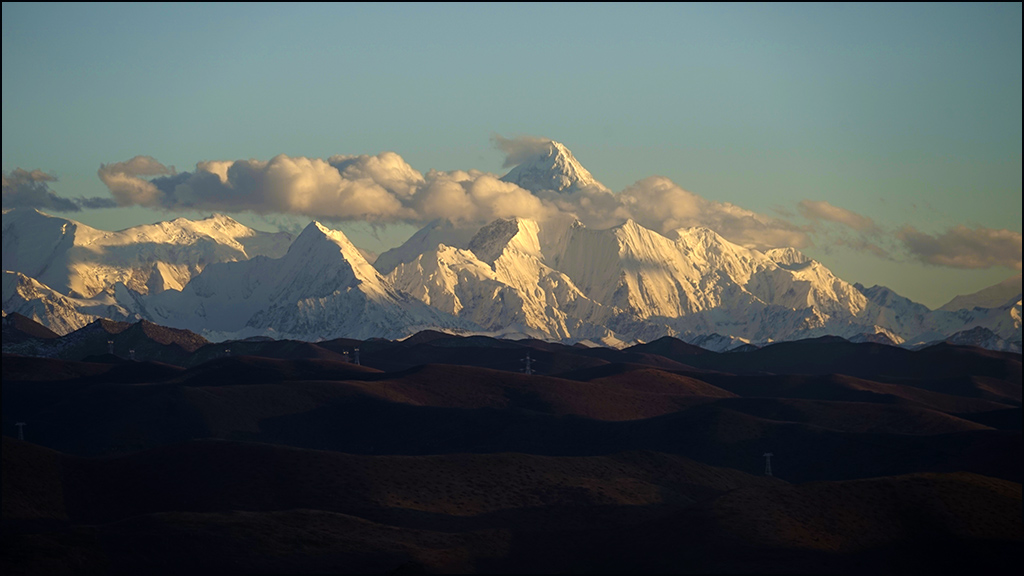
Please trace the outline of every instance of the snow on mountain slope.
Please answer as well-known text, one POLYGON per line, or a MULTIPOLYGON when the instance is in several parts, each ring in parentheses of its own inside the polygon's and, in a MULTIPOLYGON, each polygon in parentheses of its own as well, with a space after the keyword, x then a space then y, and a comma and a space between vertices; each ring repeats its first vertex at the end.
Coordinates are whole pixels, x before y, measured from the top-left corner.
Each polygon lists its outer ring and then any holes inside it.
POLYGON ((1021 298, 1022 290, 1022 274, 1017 275, 992 286, 971 294, 957 296, 937 310, 952 311, 975 308, 996 308, 1021 298))
POLYGON ((388 274, 400 264, 410 262, 416 259, 419 255, 435 248, 441 244, 458 248, 465 248, 479 229, 479 225, 461 223, 456 224, 447 219, 439 219, 431 222, 411 236, 408 240, 398 247, 386 251, 378 256, 374 263, 374 267, 382 274, 388 274))
POLYGON ((395 287, 412 295, 427 304, 454 315, 461 315, 467 304, 479 309, 478 314, 490 318, 497 317, 491 305, 498 300, 494 297, 502 288, 490 266, 478 259, 471 251, 441 244, 417 256, 412 262, 399 264, 387 277, 395 287))
MULTIPOLYGON (((831 275, 822 265, 809 260, 795 271, 784 269, 762 253, 732 244, 706 228, 675 230, 675 241, 630 221, 608 230, 591 230, 576 221, 565 233, 548 234, 556 241, 542 242, 540 225, 528 219, 497 220, 481 229, 465 250, 442 245, 395 269, 388 277, 399 288, 444 311, 467 318, 491 331, 511 330, 553 339, 601 339, 612 333, 624 339, 651 339, 668 334, 708 334, 720 331, 728 337, 769 341, 779 336, 827 329, 834 315, 851 318, 865 307, 866 299, 852 287, 831 275)), ((877 331, 875 326, 850 328, 851 335, 877 331)))
POLYGON ((210 264, 180 292, 168 291, 148 297, 136 296, 134 309, 143 317, 155 322, 217 337, 221 335, 233 337, 259 335, 315 340, 341 337, 362 338, 380 337, 399 338, 427 327, 458 330, 475 328, 392 288, 343 233, 314 222, 305 228, 282 258, 257 257, 246 261, 210 264))
POLYGON ((569 192, 586 188, 607 189, 599 182, 578 162, 569 149, 559 142, 551 141, 545 150, 521 163, 508 172, 501 180, 518 185, 522 188, 535 192, 549 190, 559 192, 569 192))
POLYGON ((588 297, 607 306, 616 308, 641 319, 653 316, 677 317, 693 311, 687 292, 679 280, 685 276, 686 265, 672 241, 629 220, 620 226, 605 230, 592 230, 579 223, 574 227, 562 253, 551 256, 552 265, 567 275, 588 297))
POLYGON ((49 328, 58 334, 64 335, 74 331, 101 317, 122 319, 128 317, 127 311, 118 305, 111 295, 102 293, 91 299, 67 297, 42 283, 19 272, 5 271, 3 278, 3 310, 7 313, 19 313, 49 328))
POLYGON ((951 310, 930 310, 925 306, 901 296, 884 286, 875 286, 868 289, 857 283, 855 287, 869 299, 869 305, 861 317, 898 335, 910 345, 941 341, 953 334, 978 327, 986 328, 1000 338, 1010 342, 1019 341, 1021 337, 1020 308, 1020 296, 999 306, 966 308, 951 310))
POLYGON ((861 318, 868 301, 857 289, 833 275, 827 268, 792 249, 773 251, 768 255, 733 244, 709 229, 697 227, 673 231, 674 241, 631 221, 607 230, 590 230, 577 223, 562 251, 549 259, 554 267, 566 273, 588 297, 619 312, 610 327, 644 341, 666 335, 719 334, 748 341, 761 342, 842 331, 849 335, 877 332, 880 328, 861 318))
POLYGON ((91 298, 120 282, 140 293, 156 293, 169 289, 179 290, 209 263, 247 259, 255 255, 281 256, 291 241, 290 234, 257 232, 221 214, 199 221, 191 221, 184 218, 112 232, 102 231, 68 219, 53 217, 31 209, 16 209, 3 212, 3 261, 5 270, 20 272, 67 296, 91 298))
POLYGON ((902 296, 884 286, 875 286, 867 288, 858 283, 853 286, 867 298, 869 306, 859 315, 865 322, 884 327, 888 330, 899 335, 900 341, 917 341, 922 338, 933 340, 936 334, 935 314, 925 306, 902 296))
POLYGON ((1000 338, 1012 342, 1021 342, 1021 299, 1014 302, 1008 302, 1002 306, 990 308, 982 308, 962 309, 954 311, 939 310, 932 313, 930 318, 933 329, 931 334, 919 336, 914 340, 920 342, 927 341, 927 336, 934 334, 949 335, 954 333, 979 327, 987 329, 1000 338))
MULTIPOLYGON (((1020 298, 1001 307, 932 311, 883 287, 850 286, 817 262, 790 248, 760 252, 732 244, 706 228, 678 229, 666 237, 630 221, 611 229, 593 230, 579 224, 510 219, 491 222, 460 247, 435 244, 383 277, 342 234, 312 223, 282 257, 211 263, 181 289, 143 294, 131 287, 132 277, 106 286, 88 298, 66 294, 22 272, 10 271, 4 277, 4 311, 23 314, 63 334, 99 317, 133 321, 140 319, 199 332, 215 339, 263 335, 311 340, 338 337, 400 337, 424 328, 482 332, 502 336, 527 336, 554 340, 649 341, 667 334, 722 349, 741 342, 759 343, 831 335, 859 340, 914 344, 942 340, 955 334, 1009 350, 1020 343, 1020 298)), ((27 268, 33 254, 59 264, 75 249, 95 248, 109 258, 110 236, 134 231, 143 259, 150 246, 144 239, 161 239, 166 248, 174 234, 221 226, 222 238, 188 243, 154 263, 149 277, 178 269, 175 257, 193 258, 206 246, 223 247, 238 243, 231 254, 245 257, 244 233, 232 220, 213 218, 193 224, 182 220, 111 234, 32 212, 39 241, 29 242, 19 219, 5 213, 5 261, 27 268), (97 235, 108 240, 89 244, 97 235)), ((435 222, 405 247, 431 245, 438 236, 466 231, 435 222)), ((123 267, 96 285, 125 277, 123 267)), ((132 244, 124 239, 120 249, 128 251, 132 244)))
POLYGON ((764 255, 773 261, 781 267, 791 270, 799 270, 809 265, 813 260, 805 255, 797 249, 790 247, 775 248, 764 251, 764 255))
POLYGON ((792 288, 775 299, 775 303, 796 308, 801 306, 812 307, 832 315, 849 315, 857 318, 867 308, 867 299, 852 285, 837 277, 828 269, 818 262, 812 260, 806 267, 795 271, 788 270, 792 275, 792 288))
POLYGON ((851 287, 835 277, 821 265, 811 261, 794 271, 783 268, 762 253, 733 244, 707 228, 680 229, 673 232, 675 241, 630 221, 608 230, 591 230, 577 224, 564 251, 553 258, 554 266, 572 278, 585 294, 604 305, 618 308, 642 319, 652 317, 678 318, 700 312, 726 308, 750 315, 749 307, 775 305, 797 310, 814 308, 830 313, 838 311, 854 314, 864 306, 865 299, 851 287))
MULTIPOLYGON (((803 254, 794 248, 789 247, 767 250, 764 254, 784 271, 789 273, 792 284, 786 291, 773 299, 773 303, 795 308, 806 307, 813 307, 830 314, 848 315, 860 317, 868 305, 868 300, 859 289, 834 275, 827 267, 803 254)), ((788 277, 785 273, 780 272, 781 277, 788 277)))
POLYGON ((561 339, 608 336, 608 331, 602 326, 608 312, 580 292, 568 277, 544 264, 540 248, 538 223, 525 219, 496 220, 482 228, 470 242, 468 251, 443 245, 423 254, 414 261, 400 265, 388 276, 397 288, 407 291, 426 303, 467 319, 496 334, 520 334, 551 339, 561 339))

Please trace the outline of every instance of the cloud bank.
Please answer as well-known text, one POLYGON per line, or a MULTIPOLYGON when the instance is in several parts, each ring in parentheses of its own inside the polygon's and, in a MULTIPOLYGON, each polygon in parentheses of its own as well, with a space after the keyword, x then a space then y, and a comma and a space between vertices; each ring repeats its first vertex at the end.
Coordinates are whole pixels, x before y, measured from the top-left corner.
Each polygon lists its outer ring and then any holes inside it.
POLYGON ((759 214, 732 204, 712 201, 685 190, 667 178, 656 176, 641 180, 620 193, 618 198, 622 205, 621 214, 626 214, 642 224, 664 233, 680 228, 702 226, 710 228, 731 241, 746 247, 759 249, 791 246, 803 249, 811 243, 806 232, 789 222, 759 214))
POLYGON ((20 168, 16 168, 10 172, 2 174, 2 208, 35 208, 63 212, 78 212, 84 209, 110 208, 118 205, 115 199, 96 197, 90 198, 65 198, 57 195, 50 189, 49 184, 57 181, 57 177, 38 170, 29 171, 20 168))
POLYGON ((530 192, 499 180, 493 175, 474 171, 432 172, 424 175, 412 168, 396 153, 384 152, 378 155, 336 156, 324 159, 279 155, 268 161, 251 160, 199 162, 194 171, 177 173, 149 157, 139 156, 128 161, 102 165, 98 174, 122 207, 136 205, 167 210, 191 209, 198 210, 249 211, 259 214, 291 214, 336 221, 362 220, 382 224, 401 222, 422 223, 438 218, 447 218, 457 221, 486 221, 501 217, 520 216, 542 219, 551 209, 530 192), (142 176, 156 176, 148 181, 142 176))
MULTIPOLYGON (((806 233, 792 224, 729 204, 706 200, 661 177, 644 178, 618 195, 601 190, 582 190, 569 194, 532 192, 500 180, 496 175, 477 171, 418 172, 392 151, 375 155, 335 156, 325 159, 280 155, 268 160, 207 161, 198 163, 194 171, 179 173, 148 156, 138 156, 127 161, 101 165, 98 174, 120 206, 136 205, 167 210, 249 211, 259 214, 293 214, 334 221, 365 221, 376 224, 404 222, 418 224, 441 218, 466 222, 483 222, 515 216, 544 220, 560 214, 575 216, 588 225, 603 227, 619 224, 629 218, 665 234, 679 227, 708 226, 734 242, 753 248, 788 246, 804 247, 810 243, 806 233)), ((507 162, 519 162, 546 150, 551 140, 538 138, 494 139, 507 154, 507 162)))
POLYGON ((912 256, 920 261, 930 264, 957 268, 976 269, 1004 266, 1021 270, 1022 254, 1022 234, 1006 229, 993 229, 980 227, 972 229, 965 226, 957 226, 939 235, 935 236, 919 231, 911 226, 905 226, 895 233, 897 237, 912 256))
MULTIPOLYGON (((895 232, 881 230, 871 218, 824 201, 802 200, 797 209, 812 225, 801 227, 787 220, 756 213, 727 202, 712 201, 684 189, 667 178, 655 176, 641 180, 617 194, 595 187, 564 192, 546 191, 533 192, 480 171, 418 172, 393 151, 372 155, 337 155, 324 159, 279 155, 269 160, 202 161, 190 172, 179 172, 147 155, 101 166, 97 174, 110 190, 118 206, 136 205, 166 210, 245 211, 263 215, 287 214, 333 221, 364 221, 374 225, 394 223, 422 224, 437 219, 476 223, 516 216, 544 221, 554 217, 574 217, 591 227, 606 228, 630 219, 666 235, 678 228, 701 226, 711 228, 732 242, 754 249, 790 246, 801 248, 812 245, 812 236, 886 259, 901 251, 924 263, 960 268, 985 268, 995 266, 1021 267, 1021 234, 1005 230, 958 227, 936 237, 907 226, 895 232)), ((4 204, 20 202, 61 210, 77 210, 88 205, 89 199, 71 201, 54 196, 46 186, 53 178, 41 172, 16 171, 4 179, 4 204)), ((516 165, 548 150, 551 140, 537 137, 504 138, 495 134, 494 143, 506 156, 505 166, 516 165)))

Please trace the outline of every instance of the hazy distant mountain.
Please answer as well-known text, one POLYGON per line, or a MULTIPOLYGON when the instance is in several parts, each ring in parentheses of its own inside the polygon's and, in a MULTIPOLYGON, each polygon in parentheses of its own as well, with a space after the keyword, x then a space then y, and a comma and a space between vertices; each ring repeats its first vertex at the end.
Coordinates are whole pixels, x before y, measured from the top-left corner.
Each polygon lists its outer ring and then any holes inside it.
POLYGON ((999 283, 971 294, 957 296, 937 310, 953 311, 978 307, 983 308, 993 308, 1002 306, 1013 300, 1020 300, 1022 293, 1022 277, 1020 273, 1015 276, 1007 279, 999 283))
POLYGON ((1021 350, 1021 343, 1020 339, 1014 341, 1002 338, 992 330, 981 326, 976 326, 970 329, 958 332, 948 337, 944 341, 951 344, 975 346, 992 350, 1015 352, 1019 353, 1021 350))

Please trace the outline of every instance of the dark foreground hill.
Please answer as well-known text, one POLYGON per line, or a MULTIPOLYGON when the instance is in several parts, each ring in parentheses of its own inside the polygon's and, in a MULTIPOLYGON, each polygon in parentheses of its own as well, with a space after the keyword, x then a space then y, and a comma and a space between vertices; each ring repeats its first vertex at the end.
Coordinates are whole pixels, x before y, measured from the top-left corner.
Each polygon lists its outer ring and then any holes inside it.
POLYGON ((1022 558, 1021 507, 1020 356, 953 347, 915 352, 847 342, 814 341, 733 354, 702 352, 669 340, 627 351, 427 334, 403 342, 233 343, 232 350, 142 325, 96 325, 94 332, 124 334, 177 362, 134 361, 83 345, 88 361, 3 355, 3 573, 444 572, 724 572, 932 573, 947 568, 1017 573, 1022 558), (517 372, 526 353, 542 367, 540 376, 517 372), (773 476, 765 476, 765 453, 772 453, 773 476), (358 346, 365 365, 352 364, 358 346), (817 356, 800 365, 800 352, 817 356))
POLYGON ((75 572, 153 573, 288 572, 387 572, 402 568, 436 572, 776 571, 918 573, 948 565, 982 567, 987 572, 1006 572, 1019 566, 1021 540, 1021 484, 966 473, 915 475, 797 485, 652 452, 633 452, 599 457, 565 458, 507 454, 432 456, 361 456, 251 444, 192 442, 114 459, 81 459, 5 438, 3 452, 4 573, 75 572))
MULTIPOLYGON (((216 360, 183 372, 145 363, 118 364, 96 375, 90 364, 77 365, 59 361, 10 358, 13 372, 26 373, 25 364, 37 364, 36 374, 50 370, 68 378, 41 382, 5 376, 2 408, 5 428, 12 434, 14 421, 24 421, 26 438, 66 453, 89 456, 117 455, 190 440, 207 438, 266 443, 350 453, 411 455, 514 452, 565 457, 608 455, 623 451, 654 450, 753 473, 762 470, 764 452, 777 453, 777 475, 791 481, 837 480, 919 472, 968 471, 1019 482, 1024 474, 1021 459, 1006 457, 1021 448, 1021 434, 998 429, 954 415, 975 407, 979 399, 930 393, 945 399, 947 411, 897 396, 881 396, 881 402, 808 399, 756 395, 739 398, 719 387, 687 377, 641 369, 585 381, 526 375, 469 367, 430 365, 395 373, 321 360, 278 360, 238 357, 216 360), (134 372, 142 381, 125 381, 134 372)), ((984 400, 997 411, 1009 406, 984 400)))

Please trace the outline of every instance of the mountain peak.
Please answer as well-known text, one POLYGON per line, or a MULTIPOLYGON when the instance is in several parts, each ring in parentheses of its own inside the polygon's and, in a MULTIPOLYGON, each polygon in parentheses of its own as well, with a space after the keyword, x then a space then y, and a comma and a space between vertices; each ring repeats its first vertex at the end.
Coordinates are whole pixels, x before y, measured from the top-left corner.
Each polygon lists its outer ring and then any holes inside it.
POLYGON ((55 223, 59 225, 86 226, 76 221, 65 217, 51 215, 36 208, 28 207, 5 208, 3 212, 5 226, 9 223, 14 223, 29 222, 34 224, 42 222, 55 223))
POLYGON ((678 240, 697 241, 705 243, 719 243, 726 240, 722 236, 710 228, 702 226, 677 228, 666 235, 671 239, 678 240))
POLYGON ((236 225, 234 224, 241 225, 238 221, 231 217, 227 215, 219 213, 213 213, 212 215, 202 220, 217 223, 222 223, 236 225))
POLYGON ((407 241, 400 246, 386 251, 377 258, 373 265, 383 274, 388 274, 400 264, 412 262, 420 255, 442 244, 458 248, 466 248, 469 242, 478 230, 480 226, 464 223, 457 224, 448 219, 438 219, 429 223, 410 237, 407 241))
POLYGON ((325 242, 333 244, 340 248, 343 253, 347 252, 358 253, 356 248, 342 231, 330 229, 319 222, 314 220, 309 223, 298 236, 289 249, 289 252, 309 249, 311 246, 325 242))
POLYGON ((543 151, 527 159, 515 167, 500 179, 503 181, 513 183, 534 193, 543 190, 552 190, 558 192, 569 192, 586 188, 594 188, 606 190, 576 159, 570 150, 562 144, 552 140, 543 151))
POLYGON ((775 248, 764 251, 764 254, 782 268, 793 271, 800 270, 810 266, 814 261, 795 248, 791 247, 775 248))

